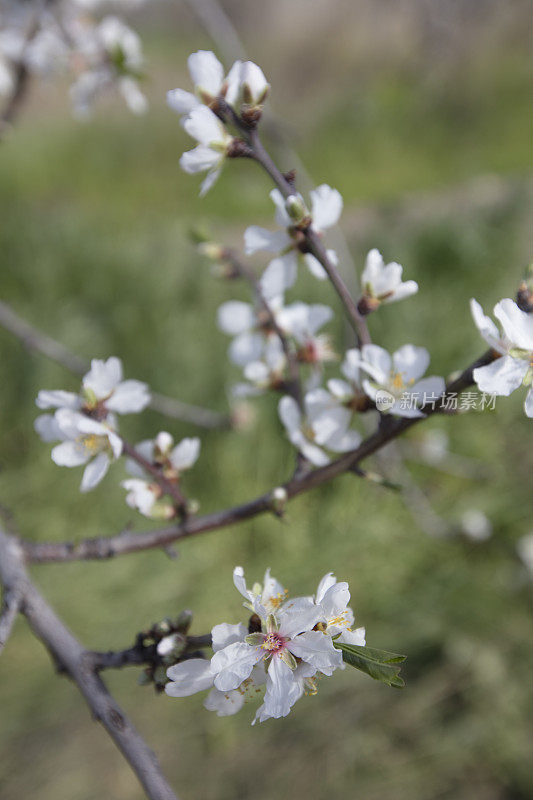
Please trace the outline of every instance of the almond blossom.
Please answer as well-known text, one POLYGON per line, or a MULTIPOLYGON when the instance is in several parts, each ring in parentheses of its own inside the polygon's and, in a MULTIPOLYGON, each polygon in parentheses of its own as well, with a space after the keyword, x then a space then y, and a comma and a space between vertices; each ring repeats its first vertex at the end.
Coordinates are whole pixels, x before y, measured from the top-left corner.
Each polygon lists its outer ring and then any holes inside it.
POLYGON ((118 458, 122 452, 122 441, 111 426, 114 421, 112 417, 103 423, 77 411, 64 407, 58 409, 54 415, 42 415, 35 420, 35 429, 44 441, 62 441, 52 449, 51 456, 53 461, 60 466, 72 467, 86 465, 79 491, 86 492, 96 487, 106 474, 112 461, 118 458))
POLYGON ((91 368, 82 379, 82 386, 80 394, 61 390, 40 390, 35 403, 40 409, 63 408, 78 410, 95 418, 103 420, 110 411, 120 414, 137 413, 143 410, 149 403, 151 398, 147 384, 136 380, 123 380, 123 369, 121 360, 116 357, 111 357, 105 361, 94 358, 91 362, 91 368))
MULTIPOLYGON (((283 230, 273 231, 257 226, 251 226, 244 232, 245 248, 247 254, 264 251, 276 254, 263 274, 260 283, 264 296, 268 298, 278 295, 295 283, 297 275, 298 257, 302 255, 311 273, 322 281, 327 275, 323 267, 311 253, 306 252, 305 238, 301 228, 311 225, 320 236, 328 229, 336 225, 341 215, 343 203, 340 193, 327 185, 323 184, 310 192, 311 202, 311 212, 309 213, 300 195, 294 195, 285 199, 278 189, 271 190, 270 196, 276 207, 275 218, 277 223, 283 230)), ((338 263, 335 251, 327 250, 328 257, 333 264, 338 263)))
POLYGON ((521 310, 512 299, 506 298, 495 305, 494 314, 503 327, 503 335, 490 318, 484 315, 480 305, 475 300, 471 300, 471 308, 475 323, 484 339, 499 356, 491 364, 474 369, 473 378, 481 391, 491 394, 507 396, 522 385, 528 388, 524 404, 525 413, 529 418, 533 417, 533 316, 521 310))
POLYGON ((352 412, 338 403, 332 395, 324 389, 318 388, 306 393, 304 400, 304 415, 293 397, 286 396, 281 399, 278 406, 279 416, 286 430, 289 440, 310 463, 316 466, 323 466, 331 462, 324 449, 340 454, 355 449, 361 442, 361 434, 349 429, 352 417, 352 412))
POLYGON ((183 122, 184 129, 190 136, 198 141, 197 147, 182 154, 179 162, 182 169, 189 174, 207 171, 207 176, 201 185, 200 196, 204 196, 214 184, 219 176, 230 145, 233 141, 233 137, 227 132, 225 127, 216 115, 206 105, 199 105, 193 109, 183 122))
POLYGON ((364 377, 364 374, 361 369, 361 356, 360 352, 357 348, 353 348, 345 352, 345 357, 341 365, 341 371, 344 376, 345 380, 340 378, 332 378, 327 381, 327 387, 332 396, 341 404, 355 411, 363 411, 367 409, 368 405, 368 401, 362 385, 364 377))
POLYGON ((376 403, 380 411, 404 417, 420 417, 425 416, 420 409, 424 404, 437 401, 445 392, 445 382, 442 377, 434 376, 422 378, 429 364, 429 352, 424 348, 408 344, 397 350, 392 356, 384 349, 374 344, 368 344, 361 348, 360 368, 369 375, 363 382, 363 387, 367 395, 376 403))
POLYGON ((372 249, 368 253, 365 266, 361 278, 363 293, 359 306, 362 313, 368 313, 374 310, 381 304, 394 302, 415 294, 418 290, 418 284, 412 280, 402 283, 402 266, 394 261, 386 265, 380 252, 376 249, 372 249))

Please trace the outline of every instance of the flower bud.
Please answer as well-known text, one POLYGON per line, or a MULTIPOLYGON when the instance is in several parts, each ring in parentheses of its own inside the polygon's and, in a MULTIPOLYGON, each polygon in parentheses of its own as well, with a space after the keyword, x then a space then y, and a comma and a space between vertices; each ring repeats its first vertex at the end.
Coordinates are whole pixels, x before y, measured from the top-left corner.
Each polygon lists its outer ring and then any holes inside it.
POLYGON ((204 242, 199 244, 197 249, 200 254, 205 257, 214 262, 218 262, 224 259, 225 253, 224 249, 221 245, 214 242, 208 241, 210 242, 204 242))
POLYGON ((283 516, 285 509, 286 504, 288 500, 288 493, 284 487, 275 487, 271 493, 271 507, 274 513, 278 516, 283 516))
POLYGON ((292 221, 297 225, 301 224, 309 216, 309 212, 302 197, 299 195, 291 195, 285 199, 285 207, 288 214, 292 221))
POLYGON ((174 663, 183 653, 187 644, 187 639, 183 634, 175 633, 161 639, 157 646, 157 653, 162 659, 164 663, 174 663))
POLYGON ((166 618, 154 624, 152 630, 155 635, 163 637, 167 635, 171 632, 172 628, 172 624, 170 618, 166 618))

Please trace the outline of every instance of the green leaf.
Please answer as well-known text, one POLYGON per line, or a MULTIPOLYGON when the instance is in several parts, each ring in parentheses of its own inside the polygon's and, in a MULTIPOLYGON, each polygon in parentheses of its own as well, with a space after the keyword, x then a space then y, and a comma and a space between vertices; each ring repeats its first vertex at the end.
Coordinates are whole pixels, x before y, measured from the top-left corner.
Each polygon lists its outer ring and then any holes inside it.
POLYGON ((401 669, 397 665, 405 660, 406 656, 372 648, 335 641, 333 645, 342 651, 343 661, 364 672, 374 679, 396 688, 403 688, 405 684, 399 674, 401 669))

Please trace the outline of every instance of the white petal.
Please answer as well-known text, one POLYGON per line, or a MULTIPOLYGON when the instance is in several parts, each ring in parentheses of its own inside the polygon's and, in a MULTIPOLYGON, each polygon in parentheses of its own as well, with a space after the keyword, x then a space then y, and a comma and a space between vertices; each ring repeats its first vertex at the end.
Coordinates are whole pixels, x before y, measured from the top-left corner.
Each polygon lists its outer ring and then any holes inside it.
POLYGON ((504 350, 502 346, 500 333, 496 325, 491 318, 484 314, 482 307, 473 297, 470 301, 470 307, 473 319, 475 324, 484 340, 493 348, 503 354, 504 350))
POLYGON ((188 134, 202 145, 208 146, 214 143, 224 143, 228 136, 222 123, 216 115, 205 105, 200 105, 193 109, 187 118, 183 121, 183 127, 188 134))
POLYGON ((80 487, 80 491, 84 493, 90 491, 98 485, 104 477, 108 470, 110 463, 109 456, 104 452, 97 455, 85 468, 80 487))
POLYGON ((509 341, 519 348, 533 351, 533 316, 521 310, 513 300, 507 298, 500 301, 494 308, 494 314, 500 322, 509 341))
POLYGON ((365 637, 365 627, 361 627, 354 630, 350 630, 344 629, 339 637, 339 641, 359 646, 363 646, 366 644, 365 637))
POLYGON ((201 50, 190 55, 188 59, 188 66, 193 84, 199 89, 203 90, 213 97, 216 97, 220 91, 224 76, 224 70, 222 65, 216 57, 213 52, 201 50))
POLYGON ((292 241, 285 230, 272 232, 264 228, 255 225, 247 228, 244 234, 245 250, 246 254, 252 254, 259 251, 265 251, 274 253, 278 253, 285 249, 292 241))
POLYGON ((44 414, 36 418, 34 422, 34 428, 42 440, 46 442, 51 442, 63 439, 63 435, 54 415, 48 414, 44 414))
POLYGON ((336 579, 333 573, 330 572, 325 574, 319 583, 317 588, 316 597, 316 602, 320 604, 325 594, 330 588, 336 584, 336 579))
POLYGON ((285 200, 278 189, 273 189, 270 193, 270 199, 274 202, 276 210, 275 211, 275 218, 278 225, 285 228, 292 227, 293 223, 285 207, 285 200))
POLYGON ((228 349, 228 355, 231 361, 238 366, 243 367, 250 362, 258 360, 262 354, 264 342, 262 334, 256 333, 251 333, 245 332, 235 337, 228 349))
POLYGON ((304 254, 304 260, 309 270, 314 277, 320 280, 326 280, 328 276, 326 271, 322 265, 314 255, 310 254, 304 254))
POLYGON ((63 408, 78 409, 81 405, 81 401, 78 395, 70 392, 59 390, 40 390, 36 400, 36 404, 40 409, 59 408, 63 408))
POLYGON ((309 631, 298 636, 288 644, 288 649, 295 655, 314 667, 318 670, 327 675, 331 675, 335 669, 342 666, 342 653, 334 647, 332 640, 329 636, 319 631, 309 631))
POLYGON ((278 412, 281 420, 286 429, 289 433, 299 429, 301 422, 301 413, 295 400, 289 396, 285 396, 279 401, 278 408, 278 412))
POLYGON ((413 295, 418 292, 418 283, 412 280, 410 280, 400 284, 394 291, 391 296, 383 299, 383 303, 389 303, 401 300, 413 295))
POLYGON ((385 384, 388 380, 392 364, 392 360, 389 354, 385 349, 373 344, 363 345, 361 352, 362 360, 361 367, 378 383, 385 384))
POLYGON ((393 363, 395 371, 400 372, 406 384, 421 377, 426 371, 430 361, 430 357, 428 351, 424 348, 407 344, 396 351, 393 355, 393 363))
POLYGON ((106 402, 106 406, 109 410, 124 414, 140 412, 146 408, 150 402, 151 398, 148 386, 147 384, 136 380, 126 380, 119 384, 113 392, 112 396, 106 402))
POLYGON ((325 615, 326 622, 340 616, 347 608, 350 598, 350 592, 347 582, 339 582, 331 586, 325 591, 321 600, 320 604, 325 615))
MULTIPOLYGON (((206 177, 202 182, 200 188, 199 196, 204 197, 207 193, 214 185, 220 176, 221 170, 220 168, 215 168, 210 171, 206 177)), ((218 162, 221 163, 221 161, 218 162)))
POLYGON ((167 104, 172 110, 179 114, 189 114, 196 106, 200 105, 200 102, 195 95, 179 88, 168 91, 166 96, 167 104))
POLYGON ((226 692, 222 692, 214 687, 209 693, 204 701, 204 707, 208 710, 216 712, 217 716, 223 717, 232 715, 236 713, 242 708, 245 699, 244 694, 236 690, 226 692))
POLYGON ((199 457, 201 443, 198 437, 183 439, 172 451, 170 455, 170 460, 173 467, 179 471, 187 470, 193 466, 199 457))
POLYGON ((338 191, 325 184, 323 184, 310 192, 312 208, 313 227, 319 231, 323 231, 337 224, 342 212, 343 202, 342 197, 338 191))
POLYGON ((180 166, 187 174, 194 174, 216 168, 222 158, 220 153, 204 145, 199 145, 191 150, 183 153, 179 161, 180 166))
POLYGON ((408 390, 408 394, 414 394, 418 404, 422 406, 426 403, 433 403, 437 397, 441 397, 445 390, 446 386, 444 378, 437 376, 431 376, 417 382, 408 390))
POLYGON ((269 88, 269 85, 260 67, 251 61, 247 61, 241 64, 240 75, 241 83, 247 87, 251 96, 251 103, 254 104, 262 103, 269 88))
POLYGON ((524 406, 525 412, 527 417, 533 418, 533 388, 530 388, 526 396, 524 406))
POLYGON ((264 700, 264 707, 267 717, 278 718, 287 716, 291 708, 301 695, 301 688, 294 675, 292 670, 278 657, 273 657, 268 672, 266 690, 264 700))
POLYGON ((260 279, 260 287, 263 294, 267 300, 273 297, 281 294, 287 289, 293 286, 296 280, 297 274, 297 257, 296 252, 292 251, 284 255, 274 259, 268 265, 260 279))
POLYGON ((385 265, 380 251, 374 248, 370 250, 367 255, 364 269, 361 276, 361 283, 364 291, 370 289, 371 293, 377 295, 377 290, 380 285, 382 273, 385 265))
POLYGON ((329 379, 327 382, 328 391, 337 399, 341 401, 348 400, 353 397, 353 390, 351 384, 341 379, 329 379))
POLYGON ((362 358, 360 350, 354 348, 346 351, 345 358, 341 366, 341 371, 345 377, 356 385, 359 385, 360 381, 360 366, 362 358))
POLYGON ((53 448, 51 452, 52 461, 60 466, 72 467, 79 466, 86 463, 89 457, 87 450, 80 443, 73 441, 65 441, 53 448))
POLYGON ((207 689, 213 686, 213 676, 211 672, 209 660, 203 659, 189 659, 170 667, 167 671, 167 676, 172 682, 165 685, 165 691, 169 696, 176 697, 185 697, 207 689))
POLYGON ((224 691, 235 689, 240 686, 242 682, 248 678, 255 664, 263 658, 265 651, 258 647, 252 647, 243 642, 236 642, 215 653, 211 660, 211 671, 214 677, 214 683, 217 689, 224 691))
POLYGON ((256 312, 251 304, 239 301, 229 301, 220 306, 217 313, 217 319, 218 325, 223 332, 229 335, 234 336, 249 330, 255 326, 256 322, 256 312))
POLYGON ((111 357, 106 361, 95 359, 91 360, 91 370, 83 377, 83 387, 93 392, 98 399, 103 399, 109 396, 114 389, 122 380, 122 364, 119 358, 115 357, 111 357))
POLYGON ((509 356, 504 356, 487 365, 473 370, 473 377, 479 388, 482 392, 504 396, 508 396, 516 389, 520 386, 529 368, 529 364, 526 360, 516 359, 509 356))
POLYGON ((321 609, 315 605, 299 604, 298 606, 287 610, 287 612, 282 614, 279 623, 279 631, 283 636, 291 639, 299 634, 311 630, 321 618, 322 614, 321 609))
POLYGON ((213 627, 211 631, 213 652, 217 652, 227 646, 236 642, 243 641, 248 632, 246 626, 241 623, 233 625, 225 623, 221 623, 213 627))
POLYGON ((244 569, 240 566, 235 566, 233 573, 233 582, 235 587, 241 594, 246 600, 250 600, 251 593, 247 590, 246 582, 244 576, 244 569))

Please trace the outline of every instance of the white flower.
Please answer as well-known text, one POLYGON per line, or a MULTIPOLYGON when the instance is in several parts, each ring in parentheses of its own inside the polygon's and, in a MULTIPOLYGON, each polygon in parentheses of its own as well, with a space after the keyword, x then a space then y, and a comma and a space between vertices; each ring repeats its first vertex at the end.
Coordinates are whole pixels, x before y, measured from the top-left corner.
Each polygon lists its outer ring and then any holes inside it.
POLYGON ((404 417, 419 417, 424 416, 419 406, 436 401, 445 392, 445 380, 441 377, 433 376, 419 380, 429 366, 429 352, 424 348, 406 345, 397 350, 391 357, 387 351, 373 343, 362 346, 360 368, 369 375, 369 379, 363 380, 363 387, 368 396, 377 403, 379 410, 404 417))
MULTIPOLYGON (((265 683, 266 677, 263 665, 258 663, 248 676, 232 690, 221 691, 213 686, 215 676, 211 669, 211 661, 203 659, 189 659, 170 667, 167 671, 167 675, 170 681, 165 688, 165 692, 172 697, 183 697, 192 695, 200 691, 211 689, 203 705, 209 710, 216 711, 217 716, 227 716, 237 713, 244 704, 247 694, 251 694, 257 687, 265 683)), ((212 628, 212 645, 214 654, 234 643, 243 642, 248 630, 243 624, 231 625, 223 623, 212 628)))
POLYGON ((288 396, 281 398, 278 408, 279 415, 286 429, 289 440, 301 453, 309 461, 316 466, 324 466, 331 461, 322 448, 338 453, 346 452, 355 449, 362 439, 357 432, 348 429, 352 416, 351 411, 340 405, 325 389, 315 389, 304 396, 305 418, 302 414, 295 400, 288 396))
POLYGON ((78 409, 102 419, 110 412, 124 414, 140 412, 149 404, 151 398, 146 384, 135 380, 123 380, 122 362, 117 357, 112 357, 104 361, 96 359, 91 360, 91 370, 82 378, 82 390, 80 395, 60 390, 49 391, 44 389, 38 393, 36 404, 40 409, 61 408, 78 409))
POLYGON ((201 105, 194 108, 183 122, 183 127, 190 136, 200 142, 194 149, 181 154, 180 165, 184 171, 190 174, 206 171, 209 171, 201 186, 200 196, 204 196, 216 181, 221 171, 222 166, 233 138, 226 130, 223 124, 207 106, 201 105))
POLYGON ((262 357, 248 363, 244 366, 243 373, 247 382, 235 384, 232 388, 233 395, 238 398, 256 396, 269 389, 280 389, 284 384, 284 375, 287 363, 287 358, 280 340, 277 336, 273 335, 266 338, 264 343, 262 357))
MULTIPOLYGON (((193 467, 199 457, 201 444, 199 437, 185 438, 175 445, 173 436, 166 431, 162 431, 152 440, 144 440, 136 445, 135 449, 144 459, 160 469, 164 477, 169 480, 177 480, 183 472, 193 467)), ((126 467, 129 473, 136 477, 145 478, 145 473, 142 467, 132 459, 127 459, 126 467)))
POLYGON ((221 330, 228 335, 234 337, 228 351, 229 359, 238 366, 244 367, 248 363, 259 360, 263 354, 264 340, 263 332, 257 311, 253 305, 239 301, 228 301, 220 306, 217 313, 217 321, 221 330))
POLYGON ((171 503, 165 502, 160 499, 163 494, 161 488, 155 483, 150 483, 145 480, 137 478, 132 478, 121 482, 121 486, 127 491, 126 500, 127 505, 132 508, 139 511, 143 515, 152 519, 172 519, 175 515, 175 509, 171 503))
POLYGON ((108 471, 110 463, 122 454, 122 441, 111 427, 112 418, 106 422, 99 422, 77 411, 64 407, 58 409, 54 415, 41 415, 35 422, 35 428, 45 441, 62 440, 52 449, 51 456, 53 461, 60 466, 74 467, 86 464, 80 488, 81 492, 86 492, 98 485, 108 471))
POLYGON ((213 52, 200 50, 190 55, 188 59, 188 66, 195 93, 191 93, 178 88, 167 92, 167 103, 172 110, 179 114, 188 114, 194 109, 203 104, 209 105, 212 101, 222 93, 224 82, 224 70, 222 65, 216 57, 213 52))
POLYGON ((318 365, 326 361, 331 361, 337 358, 330 341, 330 337, 326 334, 318 334, 318 330, 334 316, 331 308, 322 304, 314 304, 310 305, 302 302, 296 302, 277 310, 276 317, 277 323, 282 331, 295 340, 297 347, 297 357, 300 362, 314 365, 318 365))
POLYGON ((139 36, 117 16, 106 16, 99 24, 96 30, 96 34, 102 46, 112 58, 119 59, 122 67, 127 70, 137 71, 141 69, 143 65, 142 45, 139 36))
POLYGON ((380 303, 391 303, 410 296, 418 291, 418 284, 412 280, 402 283, 402 266, 394 261, 385 265, 382 255, 377 249, 373 249, 368 252, 365 267, 361 279, 364 298, 369 310, 374 310, 380 303))
POLYGON ((270 614, 264 623, 264 631, 247 635, 245 642, 236 642, 215 653, 211 661, 211 671, 214 676, 215 687, 222 691, 230 691, 241 685, 250 675, 255 665, 261 662, 268 663, 267 675, 262 718, 286 716, 294 704, 301 696, 301 679, 295 673, 298 665, 297 658, 306 664, 310 674, 317 670, 329 676, 334 670, 342 666, 342 654, 334 647, 331 637, 312 629, 316 623, 320 612, 316 607, 309 609, 283 613, 277 618, 270 614))
POLYGON ((521 310, 513 300, 506 298, 497 303, 494 309, 494 314, 503 327, 503 336, 489 317, 485 316, 480 306, 475 300, 471 300, 471 307, 475 323, 484 339, 488 342, 492 349, 501 356, 491 363, 474 370, 473 377, 481 391, 491 394, 507 396, 522 385, 528 387, 524 407, 527 417, 533 417, 533 316, 521 310))
MULTIPOLYGON (((307 225, 311 222, 315 231, 321 235, 329 228, 337 224, 342 210, 342 198, 339 192, 324 184, 310 192, 311 200, 311 220, 305 213, 305 204, 300 196, 294 196, 285 200, 278 189, 271 190, 270 196, 276 207, 276 222, 284 230, 272 232, 258 226, 250 226, 244 234, 246 254, 251 254, 258 251, 263 251, 278 254, 269 264, 260 281, 261 288, 266 299, 278 295, 294 284, 297 276, 298 255, 302 254, 309 269, 314 276, 320 279, 327 278, 325 270, 315 257, 306 251, 304 234, 297 224, 301 223, 307 225), (295 224, 295 220, 289 212, 294 205, 301 208, 302 219, 295 224)), ((338 263, 335 251, 327 250, 328 256, 332 263, 338 263)))

